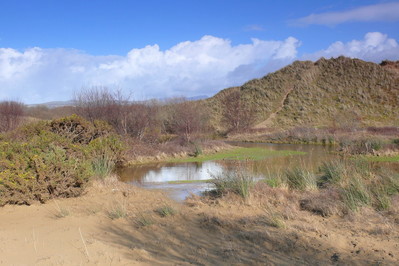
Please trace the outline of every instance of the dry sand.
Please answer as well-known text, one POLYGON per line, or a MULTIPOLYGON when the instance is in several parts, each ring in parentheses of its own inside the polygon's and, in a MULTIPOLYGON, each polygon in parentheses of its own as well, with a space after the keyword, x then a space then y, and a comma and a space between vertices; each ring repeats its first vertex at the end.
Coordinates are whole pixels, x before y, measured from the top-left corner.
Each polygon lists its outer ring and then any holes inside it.
POLYGON ((0 265, 204 265, 326 265, 330 264, 347 265, 369 265, 374 264, 393 265, 398 264, 399 252, 398 224, 388 220, 371 210, 365 210, 360 214, 349 216, 324 218, 305 211, 299 211, 295 206, 284 210, 281 216, 274 213, 274 209, 261 205, 256 198, 245 203, 230 197, 220 200, 206 200, 194 197, 183 204, 174 202, 158 191, 150 191, 130 186, 114 181, 105 183, 95 183, 84 196, 79 198, 54 200, 42 205, 22 206, 6 206, 0 209, 0 265), (153 210, 164 206, 172 206, 178 214, 162 217, 153 210), (110 216, 119 214, 123 218, 113 219, 110 216))

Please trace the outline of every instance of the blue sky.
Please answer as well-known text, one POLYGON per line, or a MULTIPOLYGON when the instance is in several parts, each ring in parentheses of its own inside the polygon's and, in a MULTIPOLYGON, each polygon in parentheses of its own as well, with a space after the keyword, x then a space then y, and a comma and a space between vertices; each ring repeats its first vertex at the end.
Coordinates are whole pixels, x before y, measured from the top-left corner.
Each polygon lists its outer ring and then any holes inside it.
POLYGON ((263 76, 296 60, 316 60, 322 56, 329 58, 343 55, 378 62, 384 59, 399 60, 399 1, 316 1, 204 0, 166 1, 156 0, 140 1, 104 0, 90 1, 62 0, 56 1, 44 0, 28 1, 16 0, 10 1, 0 0, 0 99, 15 99, 30 103, 70 99, 81 87, 104 86, 130 92, 138 99, 157 97, 212 95, 224 88, 239 85, 248 80, 263 76))

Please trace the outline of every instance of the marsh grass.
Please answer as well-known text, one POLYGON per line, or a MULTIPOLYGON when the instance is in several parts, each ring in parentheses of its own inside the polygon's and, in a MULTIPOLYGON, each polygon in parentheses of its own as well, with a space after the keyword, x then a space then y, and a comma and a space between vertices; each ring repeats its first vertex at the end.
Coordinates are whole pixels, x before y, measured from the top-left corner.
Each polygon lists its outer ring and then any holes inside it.
POLYGON ((385 210, 390 208, 391 204, 391 197, 399 192, 399 178, 398 173, 384 169, 375 169, 368 161, 360 159, 355 159, 347 160, 340 159, 324 163, 320 168, 321 175, 318 181, 319 187, 333 186, 339 189, 343 201, 349 210, 356 211, 362 206, 372 206, 378 210, 385 210))
POLYGON ((103 179, 110 175, 112 172, 115 166, 114 160, 110 157, 106 155, 104 155, 96 158, 92 161, 92 165, 93 171, 95 175, 96 176, 101 179, 103 179))
POLYGON ((281 228, 283 229, 287 227, 282 214, 278 212, 273 211, 269 208, 265 208, 266 220, 267 225, 277 228, 281 228))
POLYGON ((342 187, 342 194, 344 202, 349 209, 353 211, 357 211, 359 207, 364 206, 370 205, 372 200, 371 201, 371 196, 369 191, 366 185, 363 181, 361 177, 357 177, 355 176, 348 180, 348 184, 343 186, 342 187))
POLYGON ((312 172, 304 168, 298 166, 291 169, 287 169, 284 173, 285 177, 285 180, 289 188, 292 189, 304 191, 307 190, 313 190, 317 189, 316 177, 315 176, 312 172))
POLYGON ((255 179, 253 175, 248 171, 248 164, 245 162, 237 162, 236 166, 231 170, 226 170, 219 174, 213 176, 213 180, 209 181, 211 183, 216 187, 216 192, 219 196, 227 193, 232 192, 239 195, 244 199, 248 199, 251 190, 255 184, 255 179))

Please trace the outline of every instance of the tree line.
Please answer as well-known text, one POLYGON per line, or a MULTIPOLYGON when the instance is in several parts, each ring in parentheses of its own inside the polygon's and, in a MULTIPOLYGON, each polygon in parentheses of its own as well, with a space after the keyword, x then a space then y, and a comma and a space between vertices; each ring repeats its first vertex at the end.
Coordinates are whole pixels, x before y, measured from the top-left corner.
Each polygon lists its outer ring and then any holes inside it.
MULTIPOLYGON (((183 142, 190 142, 199 137, 215 133, 215 126, 212 121, 212 109, 207 101, 191 101, 184 98, 174 98, 165 100, 137 101, 132 101, 131 95, 124 94, 121 90, 111 90, 106 87, 92 87, 83 89, 74 94, 74 106, 51 108, 43 106, 28 107, 17 101, 0 101, 0 132, 11 131, 21 124, 29 121, 28 117, 38 119, 50 119, 69 115, 75 113, 90 121, 101 120, 108 122, 115 129, 118 134, 131 137, 141 141, 157 141, 166 135, 174 135, 179 136, 183 142)), ((240 90, 233 90, 222 97, 219 102, 222 111, 220 122, 225 132, 232 132, 243 131, 251 127, 255 118, 255 112, 243 99, 240 90)))

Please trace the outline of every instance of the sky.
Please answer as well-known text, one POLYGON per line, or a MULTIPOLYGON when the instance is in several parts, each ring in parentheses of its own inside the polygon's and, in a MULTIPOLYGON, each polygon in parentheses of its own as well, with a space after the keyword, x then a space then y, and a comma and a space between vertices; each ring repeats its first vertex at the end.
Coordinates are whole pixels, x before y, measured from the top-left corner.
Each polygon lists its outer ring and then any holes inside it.
POLYGON ((297 60, 316 60, 321 57, 330 58, 342 55, 379 63, 383 60, 399 60, 399 1, 339 0, 310 1, 228 0, 156 0, 137 1, 133 0, 0 0, 0 100, 17 100, 28 104, 69 100, 79 90, 96 86, 107 87, 111 90, 121 90, 139 100, 170 97, 190 97, 202 95, 211 96, 224 88, 240 85, 251 79, 261 77, 297 60))

